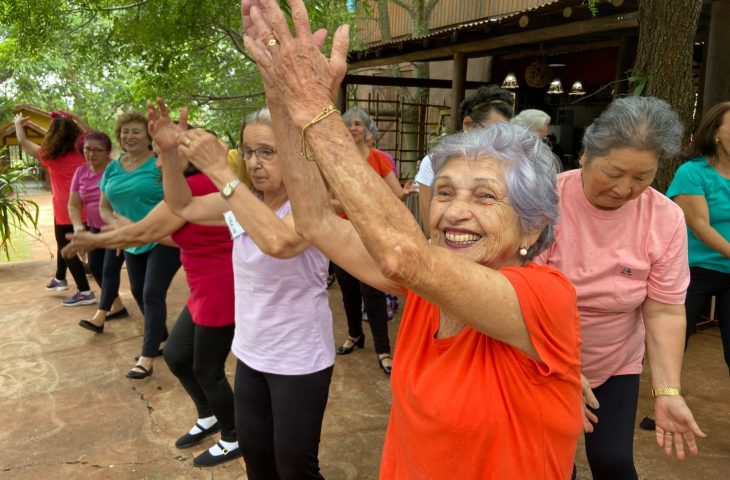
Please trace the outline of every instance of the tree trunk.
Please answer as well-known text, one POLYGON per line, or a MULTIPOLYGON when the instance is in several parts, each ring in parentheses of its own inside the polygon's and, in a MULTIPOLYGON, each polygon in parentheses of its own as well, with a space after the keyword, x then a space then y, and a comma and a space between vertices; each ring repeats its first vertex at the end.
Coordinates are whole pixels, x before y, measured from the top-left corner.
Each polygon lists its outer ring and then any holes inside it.
MULTIPOLYGON (((639 5, 639 43, 633 75, 646 78, 647 82, 644 94, 666 100, 677 112, 685 127, 683 145, 688 143, 692 128, 692 116, 696 94, 692 85, 692 58, 693 46, 702 0, 640 0, 639 5)), ((679 159, 675 158, 660 166, 653 186, 661 191, 665 192, 679 164, 679 159)))

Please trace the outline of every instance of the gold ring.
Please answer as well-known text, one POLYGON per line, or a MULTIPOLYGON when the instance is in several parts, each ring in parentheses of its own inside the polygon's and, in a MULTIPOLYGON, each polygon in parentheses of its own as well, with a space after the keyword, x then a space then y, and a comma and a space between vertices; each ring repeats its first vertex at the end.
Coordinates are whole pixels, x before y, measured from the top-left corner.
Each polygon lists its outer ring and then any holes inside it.
POLYGON ((267 42, 267 46, 270 48, 275 46, 279 44, 278 39, 277 41, 274 37, 267 42))
POLYGON ((185 141, 185 145, 188 149, 190 147, 191 141, 189 138, 186 138, 185 141))

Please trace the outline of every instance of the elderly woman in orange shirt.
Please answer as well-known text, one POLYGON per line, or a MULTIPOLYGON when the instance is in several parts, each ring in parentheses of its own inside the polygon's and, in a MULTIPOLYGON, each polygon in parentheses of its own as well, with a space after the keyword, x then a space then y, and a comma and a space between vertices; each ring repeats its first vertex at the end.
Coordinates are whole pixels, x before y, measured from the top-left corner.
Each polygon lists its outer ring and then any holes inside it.
MULTIPOLYGON (((292 204, 297 231, 362 281, 387 292, 408 295, 392 372, 393 403, 381 468, 381 478, 566 478, 570 475, 581 422, 578 322, 575 291, 564 276, 552 268, 533 264, 530 259, 550 244, 557 215, 556 166, 548 147, 527 130, 504 124, 447 138, 433 153, 436 175, 431 213, 431 244, 403 204, 365 162, 354 162, 358 148, 332 104, 332 94, 345 70, 348 28, 341 28, 334 37, 332 61, 319 54, 323 33, 311 34, 302 0, 290 2, 298 34, 294 39, 275 0, 252 7, 250 0, 243 3, 246 48, 260 67, 272 116, 287 192, 292 204), (349 215, 351 224, 334 215, 320 171, 349 215)), ((178 141, 183 150, 190 140, 184 133, 178 141)))

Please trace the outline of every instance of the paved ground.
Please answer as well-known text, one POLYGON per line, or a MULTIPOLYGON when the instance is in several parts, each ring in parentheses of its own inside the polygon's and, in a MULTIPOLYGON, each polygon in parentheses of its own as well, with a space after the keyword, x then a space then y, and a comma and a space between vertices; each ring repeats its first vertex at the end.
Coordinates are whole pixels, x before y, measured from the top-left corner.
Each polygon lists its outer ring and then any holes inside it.
MULTIPOLYGON (((108 323, 105 335, 95 335, 76 326, 79 319, 92 315, 94 306, 65 308, 60 305, 62 294, 48 293, 42 288, 55 270, 47 248, 34 244, 34 260, 0 266, 0 332, 0 479, 24 480, 51 479, 246 479, 245 470, 241 462, 205 470, 191 467, 191 458, 211 443, 190 451, 174 449, 174 440, 188 429, 195 418, 193 406, 162 361, 156 362, 154 376, 141 382, 123 378, 141 344, 142 322, 124 280, 122 296, 133 317, 108 323)), ((389 382, 377 365, 370 338, 365 349, 337 360, 324 427, 320 459, 324 476, 329 479, 377 479, 378 465, 389 408, 389 382)), ((724 479, 730 469, 730 406, 730 383, 722 358, 718 328, 707 329, 694 337, 685 361, 684 385, 688 400, 708 438, 700 442, 701 456, 682 463, 662 456, 651 434, 637 429, 635 438, 636 462, 642 479, 724 479)), ((171 326, 188 291, 182 274, 177 275, 168 300, 171 326)), ((337 287, 330 292, 337 341, 345 337, 345 322, 337 287)), ((52 244, 49 197, 40 195, 45 240, 52 244)), ((644 375, 639 412, 650 411, 649 385, 644 375)), ((581 480, 590 478, 580 449, 576 459, 581 480)), ((397 320, 390 324, 393 339, 398 325, 397 320)), ((233 374, 233 361, 229 358, 228 373, 233 374)))

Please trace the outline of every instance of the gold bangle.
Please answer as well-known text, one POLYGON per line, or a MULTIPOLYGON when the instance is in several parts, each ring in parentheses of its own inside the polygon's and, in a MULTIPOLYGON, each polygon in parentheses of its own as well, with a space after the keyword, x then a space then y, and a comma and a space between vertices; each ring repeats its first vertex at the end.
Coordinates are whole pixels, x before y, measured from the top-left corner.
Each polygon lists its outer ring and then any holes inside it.
POLYGON ((681 396, 681 390, 678 388, 662 388, 658 389, 652 389, 651 391, 652 397, 657 398, 655 397, 662 396, 681 396))
POLYGON ((335 106, 330 104, 304 126, 301 131, 301 146, 300 157, 314 162, 315 158, 314 155, 309 150, 305 137, 306 130, 317 123, 334 113, 340 113, 340 111, 335 108, 335 106))

